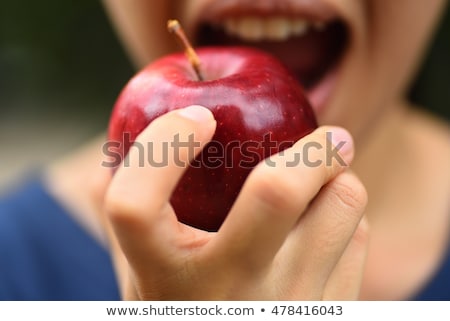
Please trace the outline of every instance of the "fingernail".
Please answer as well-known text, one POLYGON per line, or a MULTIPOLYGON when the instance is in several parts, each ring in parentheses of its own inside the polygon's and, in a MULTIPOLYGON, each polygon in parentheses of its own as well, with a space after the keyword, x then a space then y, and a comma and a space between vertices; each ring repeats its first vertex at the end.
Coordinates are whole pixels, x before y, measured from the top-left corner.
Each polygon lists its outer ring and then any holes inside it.
POLYGON ((213 121, 214 119, 212 112, 208 109, 202 106, 198 105, 192 105, 178 110, 178 115, 179 115, 185 118, 201 123, 205 123, 213 121))
POLYGON ((353 139, 350 133, 346 130, 342 128, 338 127, 332 127, 327 133, 327 139, 333 144, 334 148, 344 160, 346 163, 346 165, 349 165, 353 159, 354 153, 354 144, 353 139))

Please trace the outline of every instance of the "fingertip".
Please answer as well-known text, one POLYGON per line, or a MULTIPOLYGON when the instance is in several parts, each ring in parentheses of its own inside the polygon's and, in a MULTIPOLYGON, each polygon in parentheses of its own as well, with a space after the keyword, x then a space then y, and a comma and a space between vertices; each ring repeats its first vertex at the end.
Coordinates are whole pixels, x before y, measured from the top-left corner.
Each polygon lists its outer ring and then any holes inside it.
POLYGON ((327 151, 333 154, 327 156, 333 156, 335 152, 342 157, 343 162, 340 161, 341 165, 348 166, 353 161, 354 155, 354 143, 353 138, 349 131, 344 128, 335 126, 326 126, 324 128, 327 142, 331 143, 333 147, 331 149, 327 149, 327 151))
POLYGON ((179 116, 183 117, 196 122, 204 124, 207 123, 211 123, 215 122, 214 116, 213 115, 211 111, 207 108, 203 106, 199 105, 192 105, 183 108, 176 111, 179 116))

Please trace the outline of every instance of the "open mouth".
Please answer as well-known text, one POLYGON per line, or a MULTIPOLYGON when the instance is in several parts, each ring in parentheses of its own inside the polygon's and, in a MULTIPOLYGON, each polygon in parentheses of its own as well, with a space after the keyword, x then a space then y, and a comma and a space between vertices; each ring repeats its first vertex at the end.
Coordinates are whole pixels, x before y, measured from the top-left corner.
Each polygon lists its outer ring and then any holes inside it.
POLYGON ((339 18, 337 14, 330 8, 324 5, 304 5, 312 2, 279 1, 242 1, 223 1, 220 6, 216 2, 202 12, 195 29, 195 41, 197 46, 232 46, 241 45, 259 48, 274 55, 288 67, 305 89, 316 112, 320 110, 330 95, 334 85, 339 65, 349 44, 349 30, 344 20, 339 18))

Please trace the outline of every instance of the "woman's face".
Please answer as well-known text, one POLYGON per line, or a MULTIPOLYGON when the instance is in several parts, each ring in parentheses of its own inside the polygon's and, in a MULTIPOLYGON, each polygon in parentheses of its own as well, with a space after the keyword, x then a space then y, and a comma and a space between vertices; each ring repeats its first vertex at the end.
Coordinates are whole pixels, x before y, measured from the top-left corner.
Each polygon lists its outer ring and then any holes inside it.
POLYGON ((358 143, 371 126, 392 106, 396 99, 401 97, 413 73, 438 16, 443 10, 444 0, 247 0, 104 0, 131 57, 139 67, 164 54, 180 50, 178 44, 166 30, 166 21, 172 17, 180 20, 192 42, 197 45, 246 45, 259 47, 274 54, 289 67, 306 89, 321 125, 330 124, 343 126, 351 131, 358 143))

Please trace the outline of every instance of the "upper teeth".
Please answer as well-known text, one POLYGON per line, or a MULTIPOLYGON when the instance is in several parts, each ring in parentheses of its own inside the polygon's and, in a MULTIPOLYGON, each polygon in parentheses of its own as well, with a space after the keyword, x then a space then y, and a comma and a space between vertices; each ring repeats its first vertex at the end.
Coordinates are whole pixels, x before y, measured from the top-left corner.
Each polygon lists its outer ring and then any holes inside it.
POLYGON ((281 41, 285 40, 291 36, 301 36, 305 34, 311 26, 321 31, 325 26, 323 22, 313 23, 307 20, 299 18, 273 17, 264 18, 262 17, 250 17, 229 18, 224 21, 224 26, 225 30, 228 34, 240 37, 244 40, 251 41, 269 40, 274 41, 281 41))

